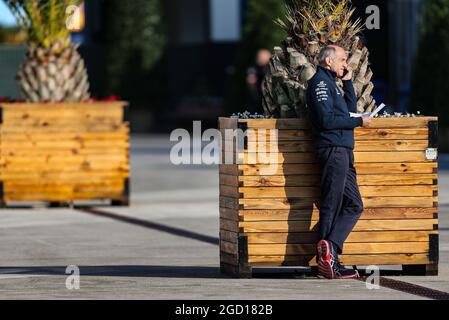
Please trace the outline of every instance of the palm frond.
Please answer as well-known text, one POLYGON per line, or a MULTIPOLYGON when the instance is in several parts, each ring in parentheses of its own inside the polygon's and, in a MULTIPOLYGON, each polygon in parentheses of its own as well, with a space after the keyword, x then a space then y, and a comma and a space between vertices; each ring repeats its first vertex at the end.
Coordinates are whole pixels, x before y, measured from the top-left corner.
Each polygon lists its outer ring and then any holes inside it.
POLYGON ((286 8, 286 19, 281 26, 285 31, 289 32, 290 36, 294 38, 302 34, 306 36, 320 34, 319 38, 328 40, 335 43, 351 38, 361 32, 363 29, 360 19, 353 21, 352 17, 354 13, 350 0, 284 0, 286 8))

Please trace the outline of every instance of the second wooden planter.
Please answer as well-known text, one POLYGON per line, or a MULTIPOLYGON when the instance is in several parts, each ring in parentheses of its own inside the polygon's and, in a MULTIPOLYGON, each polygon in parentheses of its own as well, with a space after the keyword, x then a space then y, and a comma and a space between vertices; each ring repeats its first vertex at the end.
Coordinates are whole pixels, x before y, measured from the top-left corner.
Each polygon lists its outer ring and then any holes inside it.
MULTIPOLYGON (((280 119, 240 120, 220 117, 219 124, 222 134, 222 162, 220 169, 220 259, 222 272, 240 277, 250 277, 253 266, 316 266, 315 257, 319 214, 320 176, 319 167, 315 160, 313 143, 309 126, 306 121, 297 119, 280 119), (275 149, 271 162, 276 164, 274 171, 269 169, 270 164, 266 164, 252 153, 254 147, 274 145, 275 149), (226 134, 226 130, 240 129, 247 134, 243 138, 243 150, 236 149, 235 139, 226 134), (272 141, 266 132, 260 133, 267 129, 278 129, 278 141, 272 141), (225 150, 232 153, 233 163, 225 163, 225 150), (260 141, 262 136, 267 137, 267 141, 260 141)), ((372 128, 359 128, 355 130, 355 159, 359 185, 365 209, 360 220, 346 242, 341 260, 345 265, 402 265, 404 273, 437 274, 438 266, 438 231, 437 128, 437 117, 418 117, 414 118, 374 118, 372 128)))
POLYGON ((107 102, 101 103, 67 104, 0 104, 0 205, 4 206, 16 202, 45 201, 53 204, 71 202, 78 200, 110 200, 113 205, 129 205, 129 124, 126 118, 127 102, 107 102))

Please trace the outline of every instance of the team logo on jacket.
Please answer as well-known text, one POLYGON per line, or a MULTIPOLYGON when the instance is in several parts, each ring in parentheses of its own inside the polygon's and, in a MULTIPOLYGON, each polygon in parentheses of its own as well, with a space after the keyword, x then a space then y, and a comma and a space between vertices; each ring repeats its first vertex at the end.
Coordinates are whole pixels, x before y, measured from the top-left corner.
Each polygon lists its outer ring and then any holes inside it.
POLYGON ((327 84, 323 81, 321 81, 321 82, 317 84, 315 89, 316 97, 318 102, 327 101, 328 99, 328 91, 327 84))

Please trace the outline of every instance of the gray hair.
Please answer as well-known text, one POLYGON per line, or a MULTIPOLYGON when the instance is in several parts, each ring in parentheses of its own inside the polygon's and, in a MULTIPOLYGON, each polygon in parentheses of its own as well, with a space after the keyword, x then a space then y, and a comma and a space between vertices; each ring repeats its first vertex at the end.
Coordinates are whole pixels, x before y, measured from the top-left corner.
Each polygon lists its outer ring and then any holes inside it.
POLYGON ((320 65, 324 65, 326 61, 326 58, 330 57, 331 59, 335 59, 336 57, 336 50, 335 48, 330 46, 326 46, 320 51, 317 57, 318 62, 320 65))

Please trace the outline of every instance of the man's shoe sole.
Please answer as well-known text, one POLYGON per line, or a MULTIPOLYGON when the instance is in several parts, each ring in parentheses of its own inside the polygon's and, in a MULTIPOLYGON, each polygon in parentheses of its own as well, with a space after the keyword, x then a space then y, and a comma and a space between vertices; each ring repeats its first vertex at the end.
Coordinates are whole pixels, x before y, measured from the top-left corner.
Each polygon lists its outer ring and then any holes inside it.
POLYGON ((318 277, 321 278, 332 279, 334 278, 334 274, 331 263, 330 250, 330 245, 328 241, 324 240, 320 240, 317 245, 318 261, 318 277))

